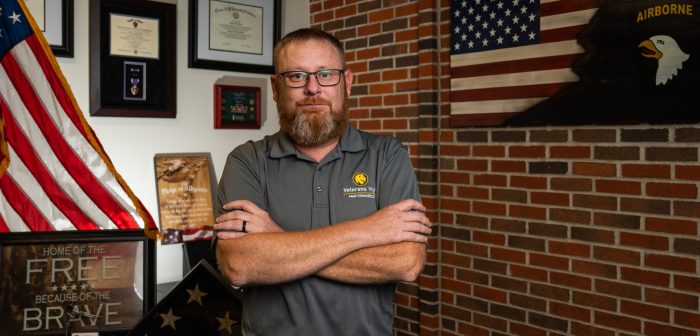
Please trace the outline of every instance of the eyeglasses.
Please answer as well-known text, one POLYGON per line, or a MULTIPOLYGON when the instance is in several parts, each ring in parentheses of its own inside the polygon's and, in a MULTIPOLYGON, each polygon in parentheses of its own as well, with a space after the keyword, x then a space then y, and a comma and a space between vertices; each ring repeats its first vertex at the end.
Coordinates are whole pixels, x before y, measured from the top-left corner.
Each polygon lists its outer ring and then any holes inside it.
POLYGON ((304 87, 307 85, 309 77, 312 75, 316 78, 320 86, 334 86, 339 84, 341 77, 345 70, 343 69, 324 69, 316 72, 294 71, 289 71, 276 74, 283 78, 286 86, 290 88, 299 88, 304 87))

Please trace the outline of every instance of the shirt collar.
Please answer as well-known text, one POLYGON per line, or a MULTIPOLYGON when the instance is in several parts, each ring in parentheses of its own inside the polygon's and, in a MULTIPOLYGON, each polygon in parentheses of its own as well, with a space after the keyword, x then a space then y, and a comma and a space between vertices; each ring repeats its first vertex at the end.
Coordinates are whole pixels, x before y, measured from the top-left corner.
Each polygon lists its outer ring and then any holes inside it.
MULTIPOLYGON (((359 131, 353 127, 349 123, 341 136, 338 147, 339 147, 341 151, 348 152, 359 152, 366 148, 359 131)), ((285 134, 280 131, 273 135, 273 141, 270 153, 270 158, 279 158, 292 155, 299 155, 291 139, 285 134)))

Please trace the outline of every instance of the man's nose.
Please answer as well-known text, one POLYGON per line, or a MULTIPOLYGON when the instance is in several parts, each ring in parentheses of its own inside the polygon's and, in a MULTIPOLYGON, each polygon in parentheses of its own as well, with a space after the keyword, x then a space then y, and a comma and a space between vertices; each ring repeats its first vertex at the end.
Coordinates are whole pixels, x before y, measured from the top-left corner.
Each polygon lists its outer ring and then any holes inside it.
POLYGON ((321 87, 316 76, 316 74, 309 74, 305 88, 305 93, 309 95, 314 95, 320 93, 320 87, 321 87))

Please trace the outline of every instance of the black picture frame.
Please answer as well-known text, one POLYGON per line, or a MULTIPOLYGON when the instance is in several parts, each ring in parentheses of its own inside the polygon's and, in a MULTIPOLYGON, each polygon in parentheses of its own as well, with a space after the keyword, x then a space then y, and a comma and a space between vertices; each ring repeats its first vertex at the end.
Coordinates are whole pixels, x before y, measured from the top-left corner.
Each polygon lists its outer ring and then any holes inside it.
POLYGON ((152 1, 130 0, 91 0, 90 5, 90 116, 97 116, 171 118, 176 118, 176 5, 152 1), (142 18, 146 21, 157 21, 157 55, 153 57, 146 57, 139 55, 130 55, 110 54, 111 33, 110 19, 116 16, 142 18), (139 95, 137 99, 125 99, 125 89, 128 84, 125 62, 134 62, 143 63, 143 76, 140 83, 147 95, 139 95))
POLYGON ((16 232, 0 234, 0 268, 4 277, 0 280, 0 323, 3 327, 2 334, 9 336, 33 334, 49 335, 65 335, 74 332, 98 332, 102 335, 125 335, 136 326, 156 303, 156 242, 146 237, 143 230, 103 230, 93 231, 16 232), (69 322, 70 318, 83 320, 85 327, 78 321, 69 322), (16 321, 16 316, 21 316, 21 321, 16 321))
MULTIPOLYGON (((44 35, 54 55, 58 57, 63 57, 70 58, 74 57, 73 43, 74 37, 74 0, 43 0, 44 9, 43 14, 45 21, 40 23, 44 26, 44 35)), ((36 17, 33 19, 37 20, 40 19, 36 17)))
POLYGON ((203 12, 203 8, 211 9, 212 2, 221 4, 226 2, 233 3, 233 0, 189 0, 189 34, 188 67, 193 68, 233 71, 251 73, 270 74, 274 72, 272 53, 275 43, 280 39, 281 19, 281 0, 235 0, 234 5, 262 9, 263 17, 262 45, 261 54, 211 49, 209 44, 211 40, 210 29, 204 29, 210 23, 209 10, 203 12), (271 8, 272 14, 268 12, 271 8))

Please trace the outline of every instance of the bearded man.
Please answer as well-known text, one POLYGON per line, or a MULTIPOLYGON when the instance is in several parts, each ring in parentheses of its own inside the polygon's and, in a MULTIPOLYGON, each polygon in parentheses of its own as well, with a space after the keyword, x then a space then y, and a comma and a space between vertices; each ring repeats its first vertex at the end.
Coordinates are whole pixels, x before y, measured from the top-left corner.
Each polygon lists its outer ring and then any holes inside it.
POLYGON ((357 130, 350 125, 347 102, 353 79, 352 70, 346 69, 342 44, 333 36, 320 30, 304 28, 290 33, 277 44, 274 51, 275 75, 271 76, 272 89, 280 120, 280 131, 259 141, 250 141, 234 149, 227 159, 217 194, 216 252, 220 270, 233 286, 242 288, 244 296, 242 322, 242 335, 391 335, 393 315, 392 304, 397 281, 415 281, 422 270, 425 258, 425 246, 432 224, 424 213, 426 208, 421 204, 417 181, 406 150, 395 138, 375 135, 357 130))

